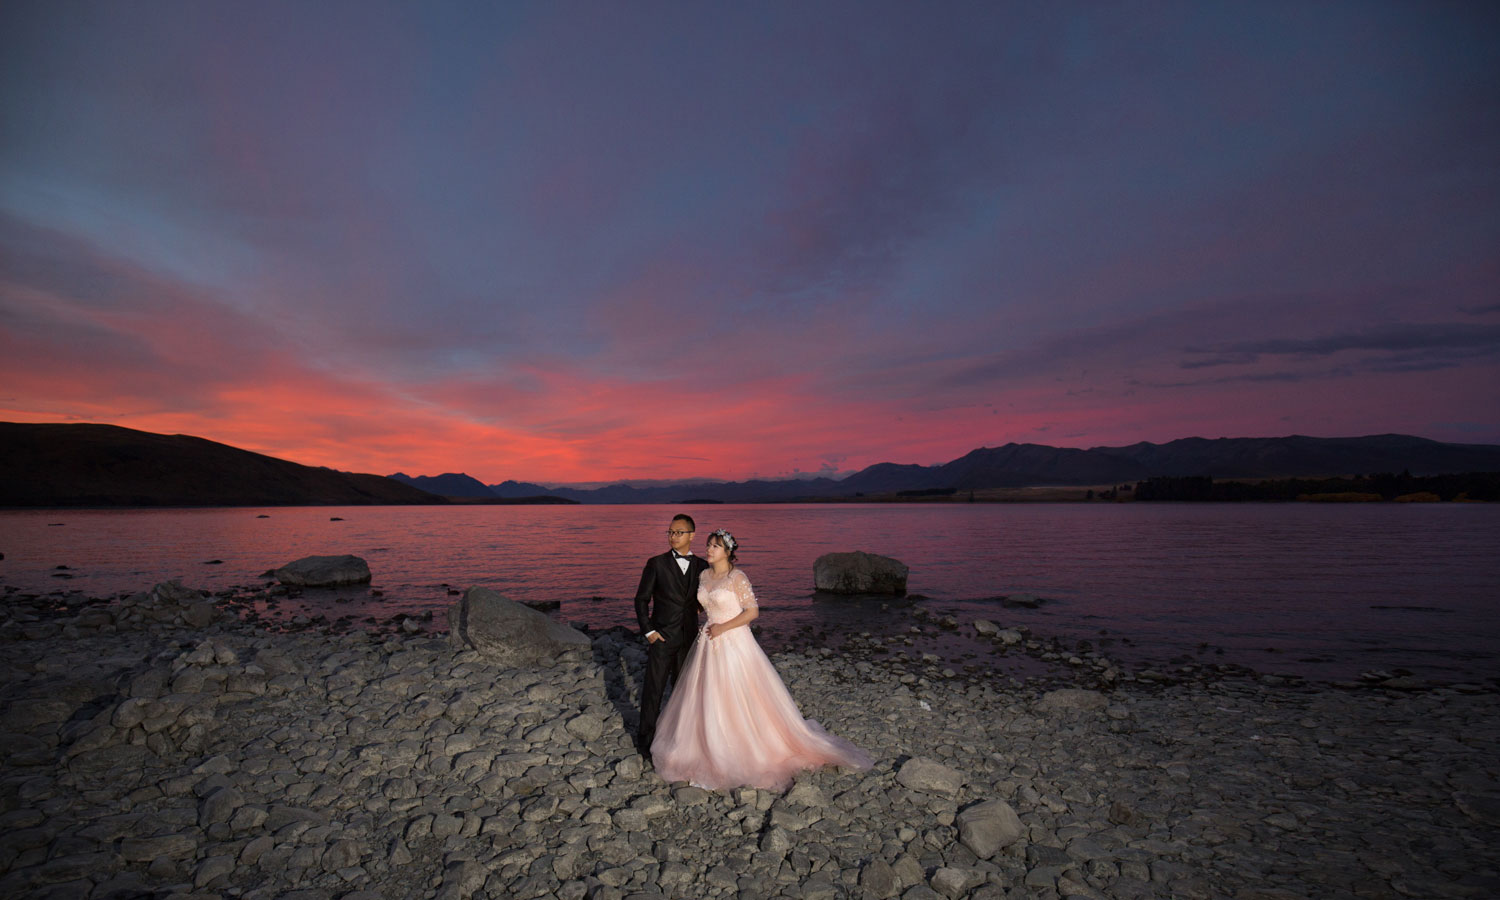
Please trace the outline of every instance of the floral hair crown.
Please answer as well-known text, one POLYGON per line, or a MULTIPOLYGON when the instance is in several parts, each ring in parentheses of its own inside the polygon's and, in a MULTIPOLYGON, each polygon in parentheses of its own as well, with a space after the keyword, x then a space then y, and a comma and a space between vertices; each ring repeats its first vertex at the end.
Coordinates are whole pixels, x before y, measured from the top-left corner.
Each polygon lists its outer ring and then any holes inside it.
POLYGON ((717 538, 727 553, 733 553, 737 545, 736 541, 733 537, 727 530, 720 528, 711 533, 710 538, 717 538))

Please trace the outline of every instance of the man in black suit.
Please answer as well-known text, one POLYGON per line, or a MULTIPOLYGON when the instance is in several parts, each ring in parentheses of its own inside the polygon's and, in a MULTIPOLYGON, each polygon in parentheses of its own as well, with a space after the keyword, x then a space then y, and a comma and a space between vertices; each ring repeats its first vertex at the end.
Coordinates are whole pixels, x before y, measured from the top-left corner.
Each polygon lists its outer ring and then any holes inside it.
POLYGON ((693 555, 690 547, 696 526, 690 515, 680 514, 673 518, 667 532, 670 550, 646 561, 635 598, 635 606, 642 636, 649 644, 637 739, 638 750, 648 759, 665 690, 669 681, 674 681, 697 635, 698 613, 697 590, 700 573, 709 567, 706 561, 693 555))

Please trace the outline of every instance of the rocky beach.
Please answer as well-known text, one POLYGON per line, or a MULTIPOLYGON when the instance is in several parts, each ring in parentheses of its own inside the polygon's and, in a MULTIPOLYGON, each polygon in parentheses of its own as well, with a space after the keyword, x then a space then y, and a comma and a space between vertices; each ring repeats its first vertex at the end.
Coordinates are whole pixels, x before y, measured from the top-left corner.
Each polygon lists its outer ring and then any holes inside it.
POLYGON ((802 646, 772 656, 803 712, 872 753, 874 770, 807 772, 783 795, 747 788, 721 794, 659 780, 630 744, 644 650, 625 630, 600 631, 546 662, 511 663, 450 643, 441 620, 365 630, 304 621, 289 629, 246 615, 247 598, 165 584, 125 599, 8 593, 0 610, 0 896, 113 900, 493 898, 770 897, 805 898, 1234 898, 1238 900, 1488 897, 1500 894, 1500 699, 1489 685, 1423 686, 1395 673, 1343 685, 1317 684, 1220 666, 1137 672, 1090 647, 1063 645, 998 621, 931 621, 919 608, 890 611, 893 621, 830 647, 802 646), (990 652, 959 662, 931 642, 942 632, 970 634, 990 652), (1045 664, 1044 674, 1019 680, 998 662, 1018 653, 1045 664))

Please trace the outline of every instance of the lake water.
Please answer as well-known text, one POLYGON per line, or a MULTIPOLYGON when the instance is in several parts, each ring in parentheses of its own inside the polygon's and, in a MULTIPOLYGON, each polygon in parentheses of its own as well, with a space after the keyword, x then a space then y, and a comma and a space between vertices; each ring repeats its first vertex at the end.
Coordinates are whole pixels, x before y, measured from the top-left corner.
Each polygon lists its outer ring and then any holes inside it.
MULTIPOLYGON (((905 631, 912 624, 910 607, 812 598, 812 562, 822 553, 857 549, 896 557, 911 566, 910 589, 933 612, 1027 626, 1039 634, 1107 642, 1110 654, 1137 662, 1184 656, 1318 678, 1347 678, 1369 669, 1401 667, 1443 681, 1500 679, 1500 506, 1476 504, 1135 504, 734 505, 686 507, 698 520, 697 550, 713 527, 728 526, 741 542, 740 562, 762 598, 763 639, 772 644, 818 639, 838 645, 838 635, 858 630, 905 631), (996 598, 1021 591, 1044 599, 1037 609, 1004 608, 996 598)), ((382 616, 447 608, 450 589, 483 584, 519 600, 561 600, 558 618, 600 626, 634 624, 631 600, 644 558, 666 549, 664 532, 676 506, 458 506, 6 511, 0 513, 0 579, 27 592, 83 591, 95 597, 140 590, 171 577, 208 590, 260 584, 259 573, 305 555, 354 553, 367 559, 384 598, 372 599, 367 589, 307 592, 301 602, 314 612, 382 616)))

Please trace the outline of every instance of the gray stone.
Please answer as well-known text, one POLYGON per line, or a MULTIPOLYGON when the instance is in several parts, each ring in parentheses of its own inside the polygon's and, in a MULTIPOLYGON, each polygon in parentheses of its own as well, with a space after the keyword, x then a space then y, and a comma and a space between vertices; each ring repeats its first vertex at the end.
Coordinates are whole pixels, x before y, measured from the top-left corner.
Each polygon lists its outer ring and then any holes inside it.
POLYGON ((1035 867, 1053 867, 1060 869, 1076 864, 1074 860, 1065 849, 1044 844, 1032 843, 1026 847, 1025 856, 1029 864, 1035 867))
POLYGON ((185 834, 170 834, 144 838, 127 838, 122 840, 119 850, 120 856, 128 862, 149 862, 160 857, 175 859, 186 859, 195 855, 199 845, 192 836, 185 834))
POLYGON ((808 781, 798 781, 787 793, 783 799, 786 803, 814 808, 821 808, 827 806, 827 800, 822 791, 814 784, 808 781))
POLYGON ((897 780, 905 787, 921 792, 955 795, 959 792, 965 779, 963 773, 929 759, 917 757, 906 761, 897 773, 897 780))
POLYGON ((658 885, 671 896, 678 896, 682 890, 686 888, 693 878, 693 873, 688 867, 678 862, 667 862, 661 866, 658 876, 658 885))
POLYGON ((956 817, 960 842, 980 859, 990 859, 1003 848, 1013 843, 1024 834, 1025 830, 1015 810, 1004 800, 995 799, 970 806, 960 811, 956 817))
POLYGON ((1430 687, 1430 683, 1423 679, 1410 676, 1399 676, 1379 682, 1381 687, 1394 690, 1407 691, 1418 691, 1430 687))
POLYGON ((53 858, 26 872, 32 881, 41 883, 52 884, 71 882, 91 876, 96 876, 108 871, 116 866, 111 853, 104 852, 72 854, 53 858))
POLYGON ((392 839, 388 849, 388 861, 391 866, 404 866, 410 864, 413 860, 413 856, 400 836, 392 839))
POLYGON ((321 860, 321 864, 326 871, 335 872, 341 869, 357 865, 363 854, 360 845, 351 840, 340 840, 331 845, 324 853, 321 860))
POLYGON ((886 900, 896 895, 900 888, 900 883, 892 866, 883 859, 877 858, 865 864, 859 874, 859 885, 867 895, 880 900, 886 900))
POLYGON ((116 707, 110 722, 116 727, 126 731, 140 724, 152 714, 154 700, 137 697, 132 697, 123 701, 116 707))
POLYGON ((159 583, 152 588, 146 601, 154 605, 180 607, 186 607, 191 603, 200 601, 203 597, 203 592, 199 590, 185 587, 176 579, 165 582, 159 583))
POLYGON ((931 888, 951 900, 955 900, 965 892, 969 879, 967 873, 962 870, 951 867, 939 867, 932 876, 929 882, 931 888))
POLYGON ((232 832, 237 833, 254 829, 260 827, 268 819, 268 811, 263 807, 251 805, 244 805, 235 810, 228 823, 232 832))
POLYGON ((49 741, 30 735, 25 735, 12 732, 0 733, 0 747, 4 748, 3 752, 7 763, 17 767, 49 765, 55 762, 56 754, 49 741))
POLYGON ((236 865, 233 856, 221 855, 206 858, 199 864, 194 873, 193 882, 195 889, 209 886, 217 880, 226 878, 234 872, 236 865))
POLYGON ((4 726, 7 731, 17 731, 26 732, 40 730, 54 732, 58 726, 69 718, 77 705, 67 700, 46 698, 17 700, 11 703, 5 714, 4 726))
POLYGON ((327 817, 313 810, 297 807, 278 805, 273 805, 270 809, 265 825, 266 830, 274 833, 291 824, 302 824, 309 828, 320 826, 327 824, 327 817))
POLYGON ((273 838, 269 835, 261 835, 248 842, 240 852, 239 862, 247 866, 255 866, 262 856, 273 848, 275 843, 273 838))
POLYGON ((443 889, 454 889, 459 897, 469 897, 482 887, 489 876, 489 872, 484 866, 472 860, 459 860, 448 864, 443 873, 443 889))
POLYGON ((588 637, 574 629, 551 619, 543 613, 513 601, 487 588, 472 587, 448 609, 450 643, 456 648, 476 650, 489 662, 505 666, 547 664, 569 650, 587 650, 591 645, 588 637))
POLYGON ((205 829, 214 824, 229 822, 235 813, 244 803, 244 797, 239 791, 231 787, 222 787, 206 795, 199 804, 198 817, 198 824, 205 829))
POLYGON ((1085 898, 1085 900, 1107 900, 1107 898, 1074 874, 1064 873, 1057 878, 1056 886, 1058 893, 1067 898, 1085 898))
POLYGON ((1479 795, 1463 793, 1454 793, 1454 800, 1458 809, 1475 821, 1484 824, 1495 826, 1500 826, 1500 795, 1479 795))
POLYGON ((184 621, 188 626, 199 629, 206 628, 214 622, 218 614, 218 609, 213 601, 200 601, 189 605, 183 613, 184 621))
POLYGON ((586 742, 596 741, 602 736, 605 725, 603 719, 598 716, 589 714, 582 714, 571 719, 565 724, 565 729, 569 734, 586 742))
POLYGON ((1046 692, 1038 703, 1039 708, 1045 710, 1078 710, 1091 711, 1104 709, 1108 704, 1107 698, 1101 693, 1097 691, 1078 689, 1060 689, 1046 692))
POLYGON ((80 723, 89 728, 77 736, 70 745, 67 752, 69 756, 103 748, 115 742, 120 736, 119 731, 107 724, 100 723, 89 727, 90 723, 80 723))
POLYGON ((1077 838, 1069 843, 1066 848, 1066 852, 1071 858, 1084 861, 1106 860, 1112 858, 1114 854, 1089 838, 1077 838))
POLYGON ((333 587, 345 585, 367 583, 372 579, 366 560, 352 555, 310 556, 299 559, 274 570, 274 577, 283 584, 314 587, 333 587))
POLYGON ((462 818, 445 812, 434 815, 431 827, 431 834, 435 837, 443 837, 459 834, 462 828, 462 818))
POLYGON ((1128 825, 1134 822, 1137 815, 1134 808, 1122 801, 1117 800, 1112 802, 1107 814, 1109 822, 1120 825, 1128 825))
POLYGON ((795 841, 787 830, 781 827, 771 827, 764 833, 760 845, 761 850, 780 856, 785 856, 790 849, 795 845, 795 841))
POLYGON ((973 626, 978 634, 985 636, 994 636, 999 634, 1000 630, 999 626, 994 622, 984 619, 977 619, 973 622, 973 626))
POLYGON ((902 595, 906 593, 909 567, 895 559, 861 551, 823 554, 814 563, 814 586, 817 591, 840 594, 887 594, 902 595))
POLYGON ((1050 888, 1055 889, 1057 880, 1064 870, 1062 866, 1037 866, 1028 870, 1023 883, 1028 887, 1041 888, 1050 888))
POLYGON ((835 900, 843 894, 827 877, 824 873, 818 873, 800 886, 800 897, 804 900, 835 900))

